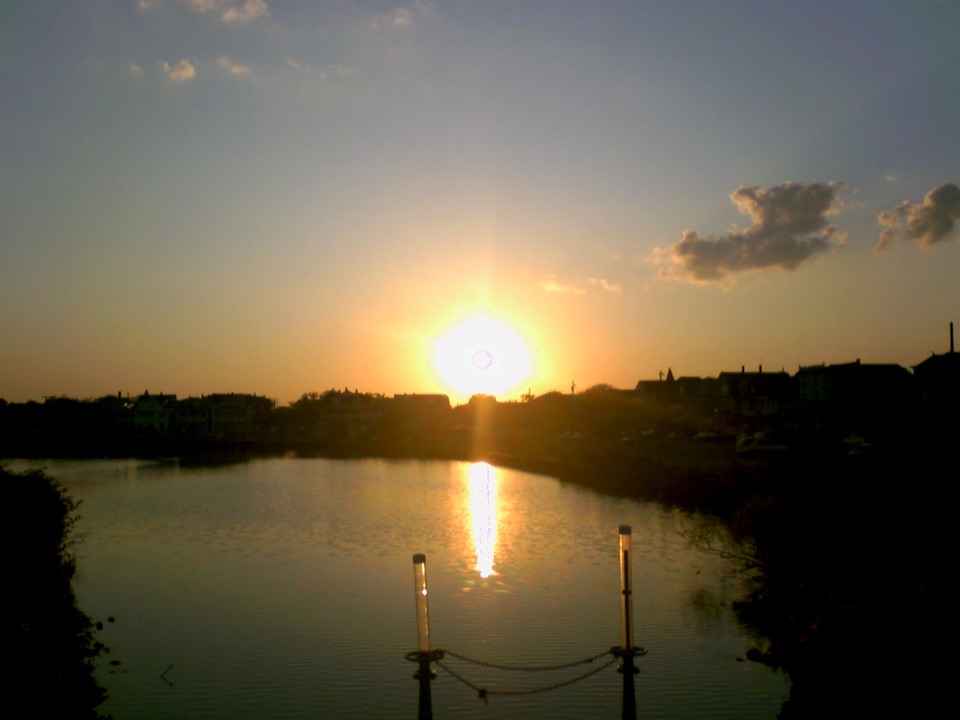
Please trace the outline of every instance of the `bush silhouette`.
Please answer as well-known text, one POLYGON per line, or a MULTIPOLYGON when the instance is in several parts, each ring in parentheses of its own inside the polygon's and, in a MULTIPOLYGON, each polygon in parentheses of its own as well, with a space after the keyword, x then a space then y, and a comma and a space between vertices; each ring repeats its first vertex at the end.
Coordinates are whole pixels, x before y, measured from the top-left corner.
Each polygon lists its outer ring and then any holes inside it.
POLYGON ((7 670, 5 706, 14 711, 9 717, 52 718, 100 718, 96 709, 107 696, 93 676, 94 660, 106 649, 95 639, 93 622, 77 605, 72 586, 75 569, 74 558, 70 552, 71 532, 77 520, 77 505, 58 482, 41 471, 17 474, 0 467, 0 477, 11 511, 1 525, 12 574, 7 585, 4 636, 11 641, 10 663, 7 670))

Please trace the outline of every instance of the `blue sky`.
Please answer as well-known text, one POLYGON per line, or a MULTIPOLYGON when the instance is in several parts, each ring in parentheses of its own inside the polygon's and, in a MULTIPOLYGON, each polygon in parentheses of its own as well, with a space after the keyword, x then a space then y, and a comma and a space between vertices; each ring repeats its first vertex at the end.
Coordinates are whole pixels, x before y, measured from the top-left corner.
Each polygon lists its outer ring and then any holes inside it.
POLYGON ((256 392, 287 402, 307 391, 346 386, 376 393, 447 391, 429 350, 437 337, 482 311, 522 336, 534 355, 532 374, 518 382, 535 393, 603 382, 626 388, 671 367, 676 375, 712 375, 742 366, 776 369, 856 359, 911 365, 948 347, 947 323, 960 319, 959 197, 960 167, 960 5, 953 2, 345 2, 262 0, 0 1, 0 397, 21 400, 59 394, 84 397, 116 392, 256 392))

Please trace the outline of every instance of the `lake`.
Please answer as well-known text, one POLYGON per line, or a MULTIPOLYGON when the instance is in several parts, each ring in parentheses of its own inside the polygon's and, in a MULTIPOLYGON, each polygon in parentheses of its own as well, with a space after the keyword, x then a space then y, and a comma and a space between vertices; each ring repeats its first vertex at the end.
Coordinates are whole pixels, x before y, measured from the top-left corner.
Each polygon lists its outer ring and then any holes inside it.
MULTIPOLYGON (((95 619, 116 618, 98 635, 111 649, 97 675, 111 696, 101 710, 119 720, 188 719, 416 718, 419 687, 405 654, 418 648, 412 555, 426 554, 431 646, 493 665, 558 665, 602 654, 620 641, 619 525, 632 526, 634 642, 649 652, 637 659, 636 700, 640 718, 774 718, 790 689, 786 676, 741 659, 755 642, 736 622, 730 605, 743 591, 734 567, 720 556, 690 547, 681 532, 694 518, 654 504, 601 495, 548 477, 467 462, 302 459, 289 457, 214 466, 132 460, 8 462, 11 471, 45 466, 82 504, 76 534, 77 577, 75 585, 81 607, 95 619)), ((614 664, 576 682, 545 692, 528 691, 561 684, 598 668, 613 657, 549 673, 507 672, 446 656, 443 666, 490 694, 486 700, 442 667, 431 686, 435 720, 519 718, 620 718, 623 681, 614 664)))

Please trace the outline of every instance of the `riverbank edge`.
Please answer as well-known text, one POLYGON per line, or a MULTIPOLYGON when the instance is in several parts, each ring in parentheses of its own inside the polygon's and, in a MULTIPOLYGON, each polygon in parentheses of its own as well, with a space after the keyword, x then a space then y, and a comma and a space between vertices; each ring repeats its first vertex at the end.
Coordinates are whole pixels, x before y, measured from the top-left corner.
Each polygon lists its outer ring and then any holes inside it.
POLYGON ((99 627, 78 605, 73 587, 75 560, 71 550, 73 529, 78 519, 78 504, 58 481, 42 471, 12 472, 0 463, 0 485, 12 510, 2 525, 4 545, 14 551, 8 555, 7 572, 8 590, 3 614, 11 660, 6 671, 5 707, 10 717, 47 719, 110 720, 97 711, 108 695, 95 676, 96 661, 109 650, 95 637, 99 627))

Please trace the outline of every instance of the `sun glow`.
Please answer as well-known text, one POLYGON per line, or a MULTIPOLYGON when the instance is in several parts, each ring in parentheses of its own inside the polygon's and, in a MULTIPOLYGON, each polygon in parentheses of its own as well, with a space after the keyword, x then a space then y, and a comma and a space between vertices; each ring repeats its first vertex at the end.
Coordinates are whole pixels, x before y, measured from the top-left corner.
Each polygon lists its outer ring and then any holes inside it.
POLYGON ((478 393, 501 395, 518 391, 533 373, 533 360, 527 344, 519 334, 503 321, 486 314, 477 314, 451 328, 434 342, 433 357, 435 368, 442 383, 455 395, 465 398, 478 393))

